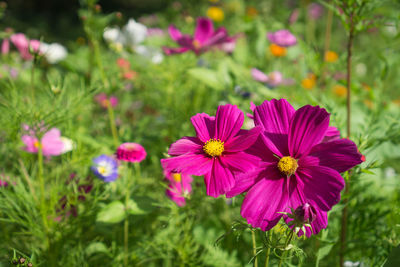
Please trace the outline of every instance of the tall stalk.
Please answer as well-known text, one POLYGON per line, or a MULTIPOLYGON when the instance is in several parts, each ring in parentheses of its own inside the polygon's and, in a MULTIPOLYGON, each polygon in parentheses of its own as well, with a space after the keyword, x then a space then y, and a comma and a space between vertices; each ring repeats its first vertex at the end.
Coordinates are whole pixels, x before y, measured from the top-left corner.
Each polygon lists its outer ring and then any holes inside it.
MULTIPOLYGON (((351 71, 352 55, 352 51, 354 35, 354 12, 351 12, 349 18, 350 19, 349 26, 349 34, 347 46, 347 74, 346 78, 347 86, 347 101, 346 105, 347 113, 347 138, 350 138, 351 132, 351 71)), ((347 225, 348 209, 347 205, 349 200, 346 197, 343 202, 344 206, 342 213, 341 225, 340 248, 340 266, 343 267, 344 265, 344 256, 346 248, 346 237, 347 225)), ((345 186, 345 195, 348 195, 349 191, 349 178, 345 186)))
POLYGON ((254 267, 258 267, 258 262, 257 258, 256 254, 257 256, 256 242, 255 233, 256 229, 252 229, 252 241, 253 251, 254 263, 254 267))
POLYGON ((125 198, 125 209, 126 215, 125 213, 124 228, 124 266, 127 267, 129 262, 129 213, 128 211, 129 207, 130 191, 131 181, 133 177, 132 178, 132 173, 130 170, 130 164, 126 164, 127 170, 126 180, 125 183, 126 187, 125 198))
MULTIPOLYGON (((268 247, 266 251, 265 265, 263 266, 267 267, 269 266, 269 262, 270 252, 271 249, 268 243, 268 247)), ((267 241, 270 242, 271 238, 271 230, 267 231, 267 241)))
POLYGON ((284 251, 281 256, 278 267, 281 267, 284 260, 288 251, 287 248, 291 242, 294 235, 294 231, 292 229, 287 237, 285 244, 284 251))
POLYGON ((116 130, 115 120, 114 111, 110 101, 109 100, 105 100, 107 101, 107 108, 109 117, 111 132, 112 132, 113 140, 115 147, 118 147, 119 143, 117 129, 116 130))

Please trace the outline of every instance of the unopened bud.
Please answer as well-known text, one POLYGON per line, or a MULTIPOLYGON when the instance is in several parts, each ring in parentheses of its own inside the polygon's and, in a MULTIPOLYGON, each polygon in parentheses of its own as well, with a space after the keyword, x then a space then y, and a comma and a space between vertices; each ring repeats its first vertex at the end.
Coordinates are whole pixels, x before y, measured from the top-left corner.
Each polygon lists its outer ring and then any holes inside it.
POLYGON ((316 211, 314 207, 307 203, 306 203, 302 205, 296 208, 296 209, 294 212, 295 220, 301 223, 305 224, 305 223, 309 224, 315 220, 316 218, 316 211))
POLYGON ((21 264, 25 263, 26 259, 22 257, 19 259, 19 263, 21 264))

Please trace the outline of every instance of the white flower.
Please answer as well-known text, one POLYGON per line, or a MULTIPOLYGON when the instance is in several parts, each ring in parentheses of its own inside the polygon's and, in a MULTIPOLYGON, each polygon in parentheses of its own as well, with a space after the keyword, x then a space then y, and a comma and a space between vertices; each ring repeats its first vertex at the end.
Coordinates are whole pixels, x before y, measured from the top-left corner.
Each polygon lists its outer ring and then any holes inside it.
POLYGON ((58 43, 46 44, 48 43, 41 42, 40 45, 39 49, 46 59, 50 64, 54 64, 66 58, 66 57, 68 53, 65 47, 58 43))
POLYGON ((108 27, 104 29, 103 37, 107 42, 114 43, 118 43, 123 44, 125 43, 125 39, 122 33, 118 27, 111 27, 113 28, 108 27))
POLYGON ((137 53, 145 57, 150 59, 154 64, 158 64, 162 62, 164 57, 162 53, 158 50, 157 49, 141 45, 140 45, 135 48, 136 53, 137 53))
POLYGON ((128 23, 124 26, 122 31, 125 38, 126 44, 128 46, 135 46, 141 43, 146 39, 147 33, 147 28, 145 25, 138 23, 133 19, 129 19, 128 23))
POLYGON ((75 146, 74 142, 70 139, 66 137, 61 136, 60 138, 64 146, 63 145, 63 149, 61 153, 63 154, 73 150, 75 147, 75 146))

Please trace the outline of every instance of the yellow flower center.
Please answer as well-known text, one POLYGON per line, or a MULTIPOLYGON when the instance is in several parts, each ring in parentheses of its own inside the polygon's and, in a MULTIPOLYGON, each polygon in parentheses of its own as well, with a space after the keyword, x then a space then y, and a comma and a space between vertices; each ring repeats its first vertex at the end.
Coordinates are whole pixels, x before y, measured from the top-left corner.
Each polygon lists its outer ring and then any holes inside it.
POLYGON ((220 156, 224 151, 224 142, 220 141, 222 140, 217 139, 213 138, 215 139, 211 139, 206 142, 203 147, 203 151, 208 155, 213 157, 220 156))
POLYGON ((181 182, 181 180, 182 178, 180 173, 173 173, 172 175, 173 179, 177 182, 181 182))
POLYGON ((332 63, 337 61, 338 59, 338 54, 333 51, 327 51, 325 54, 325 58, 324 58, 326 62, 328 62, 332 63))
POLYGON ((278 168, 280 172, 289 177, 295 173, 298 167, 298 165, 297 160, 289 156, 286 156, 281 158, 278 164, 278 168))
POLYGON ((103 175, 107 172, 107 169, 105 167, 101 166, 98 167, 98 172, 103 175))
POLYGON ((220 22, 224 20, 224 12, 221 8, 213 6, 207 10, 207 16, 216 22, 220 22))
POLYGON ((37 148, 39 148, 41 146, 40 142, 36 140, 34 143, 34 147, 37 148))
POLYGON ((200 49, 201 47, 201 45, 199 41, 197 40, 193 40, 193 42, 192 43, 194 48, 196 49, 200 49))

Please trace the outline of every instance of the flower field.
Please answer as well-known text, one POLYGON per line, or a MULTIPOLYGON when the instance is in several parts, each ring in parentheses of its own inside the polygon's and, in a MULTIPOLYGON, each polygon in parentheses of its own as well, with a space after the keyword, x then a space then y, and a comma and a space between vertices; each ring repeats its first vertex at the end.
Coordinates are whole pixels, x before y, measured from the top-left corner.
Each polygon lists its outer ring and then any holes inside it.
POLYGON ((230 0, 188 1, 90 0, 53 2, 31 0, 0 3, 0 266, 255 266, 328 266, 353 267, 400 266, 400 109, 399 2, 390 0, 258 1, 230 0))

